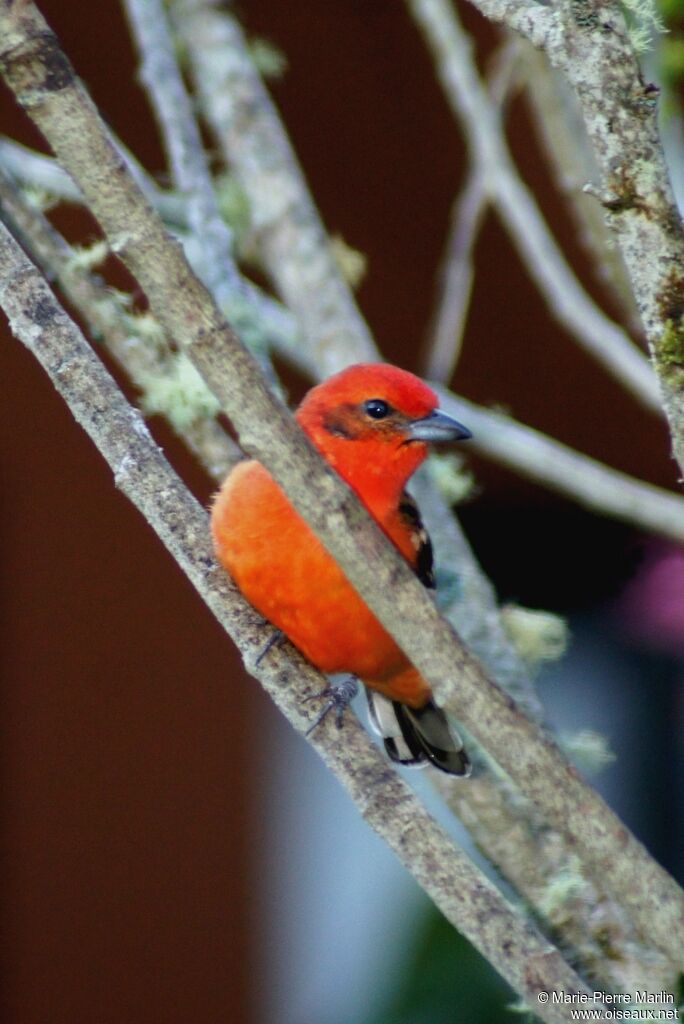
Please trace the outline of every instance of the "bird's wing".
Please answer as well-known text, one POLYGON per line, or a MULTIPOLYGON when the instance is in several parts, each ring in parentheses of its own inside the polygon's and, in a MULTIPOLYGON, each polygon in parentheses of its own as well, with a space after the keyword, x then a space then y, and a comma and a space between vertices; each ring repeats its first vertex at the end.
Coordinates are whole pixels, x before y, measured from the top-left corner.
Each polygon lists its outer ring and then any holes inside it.
MULTIPOLYGON (((429 762, 449 774, 465 776, 470 774, 471 766, 459 735, 449 722, 444 712, 430 699, 422 708, 415 709, 390 699, 375 691, 366 690, 371 721, 376 731, 382 736, 387 753, 392 760, 403 765, 422 765, 429 762)), ((399 513, 411 533, 416 551, 414 571, 423 584, 431 590, 436 587, 433 563, 433 548, 416 502, 408 492, 404 491, 399 502, 399 513)))
POLYGON ((400 499, 399 508, 400 515, 410 530, 416 546, 416 559, 413 569, 420 580, 428 589, 435 589, 434 560, 432 544, 428 533, 424 526, 417 503, 408 492, 404 491, 400 499))
POLYGON ((421 766, 428 762, 448 774, 465 777, 471 774, 471 764, 460 737, 442 710, 431 700, 419 709, 414 709, 386 697, 378 692, 367 689, 366 693, 369 707, 369 716, 374 729, 382 738, 386 752, 392 761, 407 766, 421 766))

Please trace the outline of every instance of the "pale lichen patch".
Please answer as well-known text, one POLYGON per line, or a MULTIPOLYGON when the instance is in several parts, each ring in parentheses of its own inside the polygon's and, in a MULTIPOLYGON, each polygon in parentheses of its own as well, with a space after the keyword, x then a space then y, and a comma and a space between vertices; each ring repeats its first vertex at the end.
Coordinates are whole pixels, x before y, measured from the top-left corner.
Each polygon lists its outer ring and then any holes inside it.
POLYGON ((654 355, 659 367, 661 376, 671 386, 684 387, 684 316, 680 316, 677 320, 668 319, 662 332, 654 347, 654 355))

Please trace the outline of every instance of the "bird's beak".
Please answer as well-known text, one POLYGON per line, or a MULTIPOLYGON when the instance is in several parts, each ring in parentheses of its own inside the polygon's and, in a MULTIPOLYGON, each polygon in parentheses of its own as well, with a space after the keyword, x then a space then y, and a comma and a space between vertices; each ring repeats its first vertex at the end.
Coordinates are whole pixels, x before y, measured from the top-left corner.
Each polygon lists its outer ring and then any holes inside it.
POLYGON ((412 421, 408 427, 407 433, 409 441, 436 442, 442 442, 466 440, 472 437, 471 432, 456 420, 439 409, 435 410, 423 418, 412 421))

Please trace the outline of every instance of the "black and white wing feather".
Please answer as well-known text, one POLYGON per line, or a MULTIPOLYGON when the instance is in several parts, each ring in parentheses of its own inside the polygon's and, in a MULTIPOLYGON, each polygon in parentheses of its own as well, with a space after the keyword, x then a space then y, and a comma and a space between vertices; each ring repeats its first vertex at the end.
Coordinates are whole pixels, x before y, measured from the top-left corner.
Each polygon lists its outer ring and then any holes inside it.
MULTIPOLYGON (((418 710, 393 700, 377 692, 366 689, 370 719, 375 730, 383 739, 385 749, 390 759, 403 765, 421 766, 428 762, 447 773, 460 776, 468 776, 472 768, 461 740, 442 710, 431 700, 418 710)), ((415 573, 428 589, 436 589, 433 565, 433 548, 428 534, 423 524, 417 504, 408 493, 403 492, 398 510, 410 528, 416 551, 415 573)))

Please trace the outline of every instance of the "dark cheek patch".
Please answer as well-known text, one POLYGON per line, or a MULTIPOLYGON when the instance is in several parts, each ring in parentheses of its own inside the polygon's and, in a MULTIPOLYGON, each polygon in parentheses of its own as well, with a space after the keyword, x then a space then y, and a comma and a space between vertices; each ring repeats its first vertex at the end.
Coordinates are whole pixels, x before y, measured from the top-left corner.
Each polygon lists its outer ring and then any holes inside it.
POLYGON ((327 411, 324 415, 322 422, 323 428, 331 435, 344 438, 348 440, 377 438, 393 441, 406 429, 406 420, 402 415, 396 412, 391 413, 386 419, 378 420, 372 420, 361 407, 354 404, 343 404, 327 411))
POLYGON ((353 439, 359 436, 362 431, 362 426, 359 422, 358 412, 355 406, 343 405, 327 411, 323 419, 323 428, 332 435, 348 439, 353 439))

